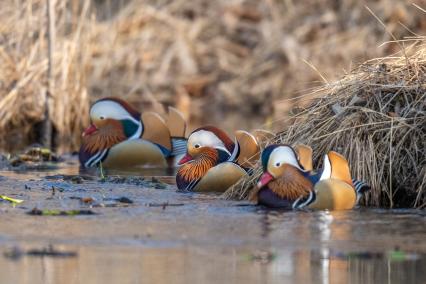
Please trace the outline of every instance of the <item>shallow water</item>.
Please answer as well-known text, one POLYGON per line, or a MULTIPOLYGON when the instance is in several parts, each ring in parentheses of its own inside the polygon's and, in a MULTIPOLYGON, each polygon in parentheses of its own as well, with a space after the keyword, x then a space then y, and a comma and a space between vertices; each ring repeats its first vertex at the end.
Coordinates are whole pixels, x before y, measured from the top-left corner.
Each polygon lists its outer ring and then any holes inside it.
MULTIPOLYGON (((25 200, 14 208, 10 202, 0 202, 0 283, 297 283, 426 283, 426 212, 418 210, 357 209, 352 211, 284 212, 267 210, 245 202, 226 201, 215 195, 177 193, 171 177, 159 178, 165 183, 150 183, 151 179, 147 178, 147 183, 139 183, 135 180, 100 182, 95 172, 81 173, 86 177, 80 180, 70 179, 68 175, 76 175, 80 172, 74 162, 56 169, 38 172, 20 172, 0 171, 0 194, 25 200), (31 216, 26 213, 35 207, 42 209, 90 209, 97 215, 67 216, 31 216), (134 202, 130 204, 113 200, 124 196, 134 202), (80 198, 90 198, 92 203, 84 203, 80 198)), ((158 176, 166 173, 152 169, 137 174, 158 176)))

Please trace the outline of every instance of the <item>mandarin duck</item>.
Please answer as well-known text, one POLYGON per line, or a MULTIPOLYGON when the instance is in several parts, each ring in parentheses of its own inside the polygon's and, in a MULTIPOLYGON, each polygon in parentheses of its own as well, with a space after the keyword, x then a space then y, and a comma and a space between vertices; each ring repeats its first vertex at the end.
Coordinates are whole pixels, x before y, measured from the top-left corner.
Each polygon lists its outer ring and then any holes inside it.
POLYGON ((235 141, 234 143, 223 130, 213 126, 207 126, 196 129, 192 132, 188 138, 187 150, 186 154, 179 163, 181 166, 178 171, 176 177, 176 181, 178 189, 184 191, 191 191, 206 192, 210 191, 223 192, 238 181, 242 177, 248 174, 250 168, 252 168, 259 158, 260 150, 259 146, 254 136, 245 131, 239 130, 235 132, 235 141))
POLYGON ((261 147, 262 148, 264 148, 271 143, 271 141, 275 138, 275 134, 272 132, 267 130, 261 129, 256 129, 252 131, 253 136, 255 137, 258 143, 261 147))
POLYGON ((166 121, 156 113, 150 112, 146 112, 142 114, 129 105, 126 101, 118 98, 105 98, 97 101, 91 106, 90 113, 91 124, 83 133, 82 143, 79 154, 79 159, 82 166, 87 168, 98 166, 101 162, 103 166, 109 168, 128 168, 136 166, 160 166, 164 167, 169 166, 174 157, 185 154, 186 149, 186 140, 185 135, 186 127, 186 123, 183 117, 176 109, 169 107, 169 112, 166 121))
POLYGON ((324 168, 318 172, 312 171, 312 150, 309 146, 300 145, 294 148, 288 145, 276 145, 267 146, 263 151, 261 157, 263 170, 263 174, 259 179, 255 193, 258 203, 270 207, 293 209, 305 208, 316 209, 342 210, 351 209, 357 204, 360 197, 365 191, 369 190, 369 186, 363 182, 351 179, 349 167, 347 160, 341 155, 331 150, 324 158, 324 168))

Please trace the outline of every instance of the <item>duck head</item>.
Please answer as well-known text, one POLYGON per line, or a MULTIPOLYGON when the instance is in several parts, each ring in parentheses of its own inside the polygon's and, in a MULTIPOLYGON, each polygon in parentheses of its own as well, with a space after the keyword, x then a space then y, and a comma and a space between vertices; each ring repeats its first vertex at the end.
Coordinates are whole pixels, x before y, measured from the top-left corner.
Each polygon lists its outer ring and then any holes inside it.
POLYGON ((177 173, 176 178, 178 188, 181 189, 191 190, 202 177, 206 174, 208 170, 217 165, 228 160, 231 156, 235 145, 225 132, 213 126, 208 126, 197 129, 191 133, 188 139, 187 150, 186 155, 177 163, 181 166, 177 173))
POLYGON ((116 144, 128 139, 139 138, 144 129, 141 120, 141 114, 134 109, 125 101, 117 98, 105 98, 95 102, 91 107, 90 112, 91 125, 82 133, 83 139, 80 151, 80 160, 84 165, 94 154, 107 150, 116 144))
POLYGON ((216 127, 212 126, 207 126, 205 127, 199 128, 193 131, 189 137, 187 145, 187 152, 185 156, 179 161, 179 165, 183 165, 196 159, 208 152, 215 150, 222 159, 228 159, 231 155, 235 145, 226 133, 220 129, 216 127))
POLYGON ((288 145, 284 145, 275 144, 266 147, 263 151, 261 157, 262 165, 263 169, 263 173, 258 182, 257 186, 259 189, 265 186, 273 180, 283 175, 286 170, 291 169, 303 172, 304 170, 302 166, 299 161, 298 156, 294 149, 288 145))
POLYGON ((129 138, 138 134, 140 135, 142 131, 141 114, 134 109, 126 101, 116 98, 106 98, 99 100, 92 105, 90 112, 91 125, 83 132, 83 137, 95 135, 96 133, 106 129, 112 129, 118 131, 122 131, 125 136, 129 138))

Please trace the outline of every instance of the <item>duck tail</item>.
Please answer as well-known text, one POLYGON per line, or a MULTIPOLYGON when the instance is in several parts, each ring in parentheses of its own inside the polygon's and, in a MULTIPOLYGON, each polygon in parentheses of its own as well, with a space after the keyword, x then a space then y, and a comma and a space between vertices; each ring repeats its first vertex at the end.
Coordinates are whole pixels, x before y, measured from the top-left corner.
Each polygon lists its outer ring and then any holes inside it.
POLYGON ((144 112, 142 115, 142 121, 145 126, 143 131, 142 138, 149 141, 161 146, 163 152, 170 153, 172 149, 171 141, 170 136, 170 132, 165 121, 159 114, 152 112, 144 112))
POLYGON ((313 151, 311 147, 303 144, 298 144, 295 146, 295 150, 298 156, 298 158, 299 162, 306 171, 313 171, 313 167, 312 158, 313 151))
POLYGON ((171 151, 170 156, 173 157, 179 156, 185 154, 187 149, 187 143, 186 132, 187 124, 185 119, 182 113, 177 109, 172 107, 168 107, 168 115, 165 122, 169 130, 171 143, 171 151))
POLYGON ((172 137, 171 139, 172 145, 172 149, 171 156, 179 156, 185 154, 187 149, 187 139, 185 138, 178 138, 172 137))
POLYGON ((357 180, 358 179, 352 179, 353 184, 355 189, 357 193, 362 194, 363 194, 368 191, 372 189, 371 188, 366 182, 357 180))
POLYGON ((355 189, 357 198, 357 202, 356 203, 358 204, 360 199, 362 196, 362 195, 371 190, 371 187, 366 182, 357 180, 358 179, 352 179, 352 182, 355 189))

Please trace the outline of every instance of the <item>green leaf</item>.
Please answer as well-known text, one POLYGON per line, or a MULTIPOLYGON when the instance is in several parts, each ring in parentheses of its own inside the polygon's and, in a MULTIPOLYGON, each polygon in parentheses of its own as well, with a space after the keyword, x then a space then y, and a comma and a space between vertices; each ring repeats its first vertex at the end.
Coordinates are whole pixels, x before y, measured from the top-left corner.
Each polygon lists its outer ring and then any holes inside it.
POLYGON ((24 200, 17 199, 9 197, 4 195, 0 195, 0 199, 11 202, 11 203, 16 204, 22 203, 24 200))

